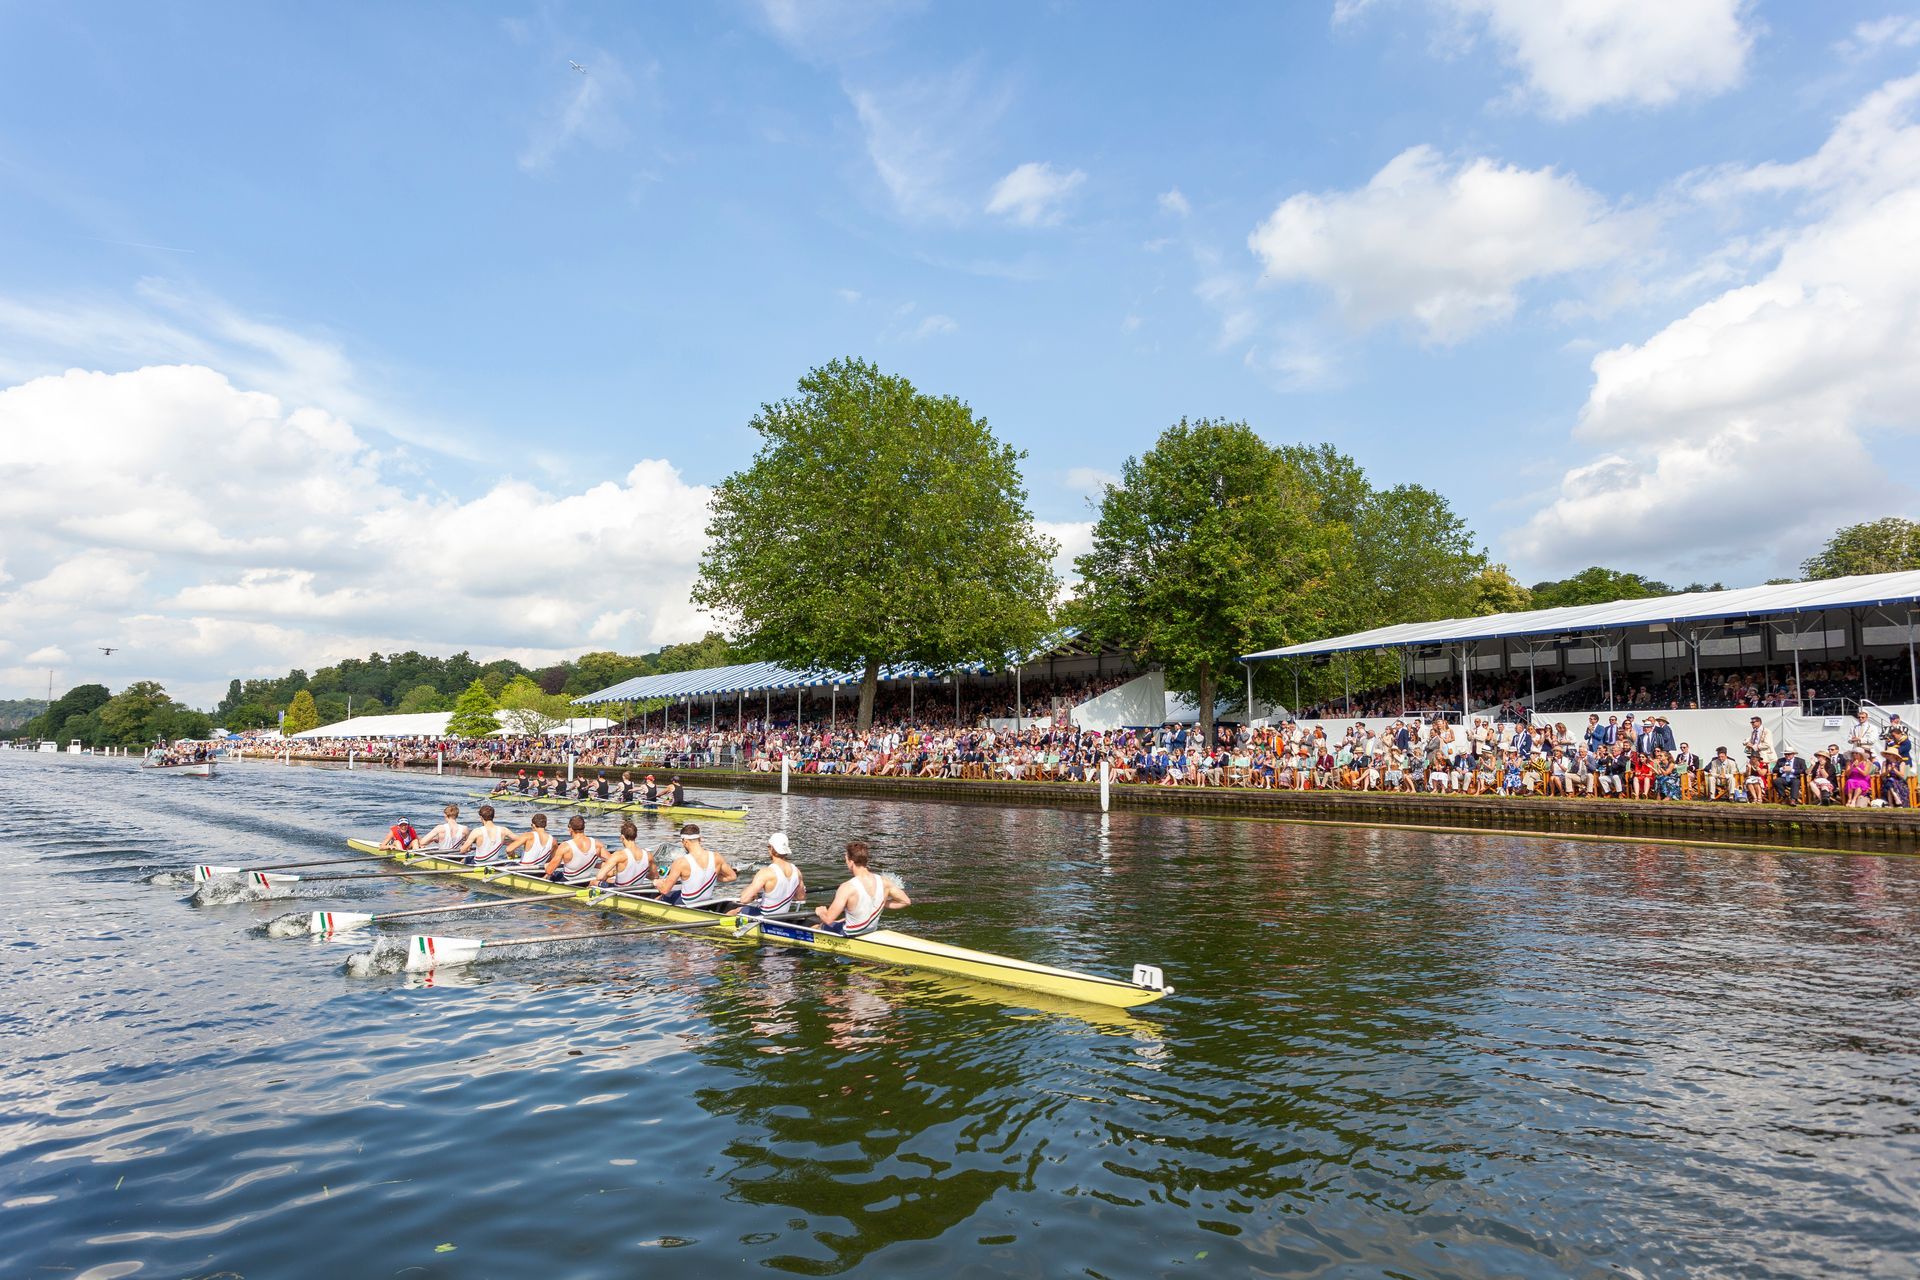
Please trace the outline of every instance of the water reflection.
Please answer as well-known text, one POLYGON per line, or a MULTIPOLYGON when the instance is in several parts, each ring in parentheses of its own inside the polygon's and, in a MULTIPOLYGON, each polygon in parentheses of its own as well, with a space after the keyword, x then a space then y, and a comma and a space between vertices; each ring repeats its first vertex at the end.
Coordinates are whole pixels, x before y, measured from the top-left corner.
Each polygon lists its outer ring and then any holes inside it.
MULTIPOLYGON (((63 1274, 138 1265, 144 1274, 364 1273, 627 1276, 669 1257, 707 1272, 1141 1276, 1190 1272, 1514 1275, 1896 1273, 1916 1254, 1914 1136, 1920 1129, 1920 1022, 1912 980, 1920 950, 1920 862, 1114 815, 746 794, 754 819, 715 842, 751 862, 766 829, 783 826, 824 889, 839 845, 859 835, 914 888, 907 928, 954 942, 1105 973, 1162 964, 1179 994, 1137 1013, 1091 1009, 808 955, 675 934, 558 948, 442 974, 350 981, 338 965, 361 940, 251 937, 286 901, 190 909, 183 888, 145 882, 167 868, 335 854, 339 837, 463 795, 461 780, 246 766, 208 785, 0 751, 0 945, 9 962, 0 1019, 0 1271, 63 1274)), ((349 910, 445 904, 473 891, 455 885, 333 884, 323 901, 349 910)), ((473 924, 478 936, 568 926, 561 911, 537 926, 473 924)))

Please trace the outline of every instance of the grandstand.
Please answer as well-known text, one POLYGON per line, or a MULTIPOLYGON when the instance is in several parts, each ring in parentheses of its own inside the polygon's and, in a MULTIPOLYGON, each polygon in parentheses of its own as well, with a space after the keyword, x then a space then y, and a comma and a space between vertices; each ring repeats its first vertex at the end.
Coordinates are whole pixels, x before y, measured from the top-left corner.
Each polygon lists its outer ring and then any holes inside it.
POLYGON ((1695 744, 1738 737, 1756 711, 1779 722, 1775 740, 1821 741, 1863 710, 1877 723, 1920 718, 1920 572, 1902 572, 1668 596, 1385 627, 1243 655, 1245 663, 1329 664, 1356 652, 1391 652, 1398 657, 1403 678, 1397 688, 1346 690, 1328 706, 1296 709, 1301 717, 1328 721, 1419 715, 1501 715, 1550 720, 1651 710, 1667 714, 1683 737, 1692 729, 1695 744))

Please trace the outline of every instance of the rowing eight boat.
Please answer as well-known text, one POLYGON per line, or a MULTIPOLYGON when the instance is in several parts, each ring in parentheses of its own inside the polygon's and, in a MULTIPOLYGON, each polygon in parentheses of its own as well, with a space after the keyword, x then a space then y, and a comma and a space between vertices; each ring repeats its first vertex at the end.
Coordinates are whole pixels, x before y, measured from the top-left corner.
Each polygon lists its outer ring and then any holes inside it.
MULTIPOLYGON (((1114 1008, 1133 1008, 1160 999, 1171 991, 1157 967, 1136 965, 1131 982, 1087 974, 937 942, 889 929, 848 938, 797 922, 766 920, 662 903, 654 897, 612 892, 591 893, 586 889, 556 884, 542 878, 484 867, 472 867, 429 853, 383 850, 373 842, 349 838, 348 846, 356 851, 417 866, 425 864, 498 887, 578 899, 582 904, 689 926, 688 931, 721 938, 739 938, 816 951, 873 964, 905 967, 966 978, 1114 1008)), ((444 951, 453 940, 415 936, 408 962, 409 969, 428 970, 443 958, 471 959, 471 953, 445 958, 444 951)), ((463 946, 477 952, 479 946, 468 941, 463 946)))
POLYGON ((749 814, 745 805, 725 807, 716 806, 648 804, 642 801, 628 803, 615 800, 577 799, 553 796, 539 796, 509 791, 497 793, 469 792, 472 797, 497 801, 503 800, 611 811, 643 812, 677 816, 744 820, 749 814))

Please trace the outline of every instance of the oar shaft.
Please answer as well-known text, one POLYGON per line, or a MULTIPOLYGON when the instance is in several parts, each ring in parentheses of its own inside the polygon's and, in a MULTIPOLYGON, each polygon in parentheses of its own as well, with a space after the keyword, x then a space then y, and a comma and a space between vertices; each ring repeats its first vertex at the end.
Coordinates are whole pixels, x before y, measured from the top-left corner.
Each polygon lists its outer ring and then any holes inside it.
POLYGON ((302 878, 297 882, 305 884, 385 878, 423 878, 427 877, 471 874, 477 870, 484 871, 488 868, 462 867, 448 869, 418 870, 407 868, 398 868, 391 870, 376 870, 361 874, 336 874, 302 878))
POLYGON ((577 900, 569 896, 555 896, 547 897, 505 898, 493 901, 437 907, 420 908, 394 912, 376 913, 374 919, 380 922, 406 919, 423 916, 440 915, 487 909, 509 909, 533 906, 549 906, 561 903, 573 903, 577 900))
POLYGON ((558 942, 634 936, 672 931, 715 927, 722 922, 718 920, 701 920, 631 929, 587 931, 578 933, 537 935, 518 938, 485 940, 485 946, 489 948, 513 945, 529 945, 546 942, 558 942))

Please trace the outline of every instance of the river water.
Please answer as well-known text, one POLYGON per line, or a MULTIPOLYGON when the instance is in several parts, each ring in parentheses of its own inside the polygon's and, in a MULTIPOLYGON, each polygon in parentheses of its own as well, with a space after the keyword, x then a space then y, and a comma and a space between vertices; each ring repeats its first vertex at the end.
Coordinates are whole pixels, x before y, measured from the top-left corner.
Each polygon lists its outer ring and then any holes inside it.
MULTIPOLYGON (((784 827, 817 888, 831 885, 840 841, 863 835, 917 899, 894 923, 942 939, 1123 977, 1137 961, 1162 965, 1177 994, 1134 1015, 1026 1008, 1018 995, 674 934, 537 948, 437 978, 348 978, 342 963, 368 941, 270 938, 257 927, 296 908, 392 909, 472 899, 467 890, 433 882, 306 885, 295 900, 200 908, 154 875, 204 859, 258 864, 346 855, 339 841, 467 797, 462 779, 238 764, 213 781, 140 774, 122 762, 0 752, 0 940, 6 959, 0 1042, 0 1276, 623 1276, 674 1264, 708 1275, 1219 1276, 1913 1275, 1920 1243, 1920 859, 1749 853, 1021 808, 743 794, 753 819, 715 842, 749 861, 766 830, 784 827)), ((590 927, 592 916, 542 908, 435 921, 434 932, 496 937, 590 927)))

